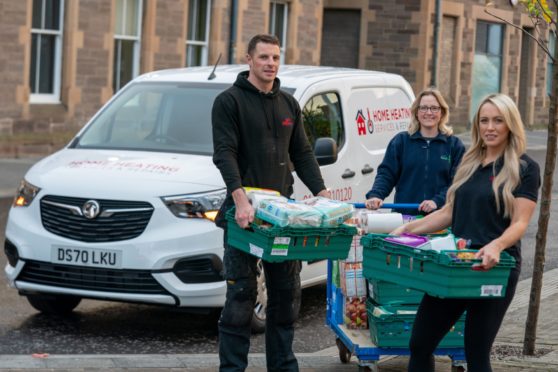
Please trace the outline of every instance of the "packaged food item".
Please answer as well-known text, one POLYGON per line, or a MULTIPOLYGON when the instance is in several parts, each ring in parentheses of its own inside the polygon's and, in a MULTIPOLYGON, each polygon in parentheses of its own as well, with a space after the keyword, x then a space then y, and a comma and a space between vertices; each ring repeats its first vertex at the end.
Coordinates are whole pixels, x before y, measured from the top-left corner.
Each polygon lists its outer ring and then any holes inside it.
POLYGON ((321 227, 337 227, 345 221, 352 218, 354 209, 353 205, 336 200, 334 200, 322 197, 314 197, 302 201, 302 203, 313 207, 322 214, 322 222, 321 227))
POLYGON ((267 189, 255 188, 249 187, 245 187, 244 189, 249 200, 251 204, 254 208, 258 208, 261 201, 269 199, 287 201, 288 199, 280 195, 278 191, 267 189))
POLYGON ((404 233, 399 236, 394 236, 386 237, 384 240, 395 244, 408 246, 415 248, 423 248, 428 241, 426 237, 408 233, 404 233))
POLYGON ((353 236, 353 240, 352 240, 348 255, 345 261, 346 262, 351 263, 362 262, 363 258, 363 247, 361 243, 361 239, 363 234, 361 232, 362 230, 357 229, 357 234, 353 236))
POLYGON ((429 243, 429 248, 438 252, 440 252, 444 250, 455 250, 456 248, 455 237, 451 234, 449 234, 443 237, 434 237, 429 240, 428 245, 429 243))
POLYGON ((435 251, 439 253, 445 250, 455 250, 456 248, 455 237, 451 234, 441 237, 427 237, 408 233, 404 233, 399 236, 394 236, 386 237, 385 240, 392 243, 411 247, 426 250, 431 250, 435 251))
POLYGON ((389 233, 404 223, 403 215, 400 213, 390 213, 374 212, 369 211, 361 214, 361 225, 364 230, 368 233, 378 233, 385 234, 389 233))
POLYGON ((363 267, 362 262, 350 263, 342 260, 339 264, 340 283, 343 294, 347 297, 359 297, 367 295, 366 280, 363 275, 363 267))
POLYGON ((460 252, 455 256, 459 259, 464 260, 470 260, 475 259, 475 253, 473 252, 460 252))
POLYGON ((274 225, 282 227, 289 226, 294 228, 321 227, 322 219, 322 215, 317 209, 303 203, 299 203, 278 199, 265 199, 260 201, 258 206, 256 209, 256 217, 268 222, 274 225))
POLYGON ((471 241, 470 239, 456 238, 456 243, 457 249, 461 250, 462 249, 468 249, 471 245, 471 241))
POLYGON ((345 300, 343 312, 343 316, 344 324, 350 329, 368 329, 368 316, 366 308, 366 296, 361 297, 345 297, 345 300))

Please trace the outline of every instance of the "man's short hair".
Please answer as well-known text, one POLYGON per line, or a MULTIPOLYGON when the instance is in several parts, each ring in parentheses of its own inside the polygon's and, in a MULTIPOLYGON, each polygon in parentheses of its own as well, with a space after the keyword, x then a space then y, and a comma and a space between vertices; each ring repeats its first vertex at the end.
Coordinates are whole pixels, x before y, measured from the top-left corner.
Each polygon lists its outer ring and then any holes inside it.
POLYGON ((248 47, 248 51, 247 51, 249 55, 252 55, 255 49, 257 44, 261 42, 263 43, 276 45, 280 47, 280 42, 278 38, 274 35, 268 34, 259 34, 252 37, 252 38, 249 42, 248 47))

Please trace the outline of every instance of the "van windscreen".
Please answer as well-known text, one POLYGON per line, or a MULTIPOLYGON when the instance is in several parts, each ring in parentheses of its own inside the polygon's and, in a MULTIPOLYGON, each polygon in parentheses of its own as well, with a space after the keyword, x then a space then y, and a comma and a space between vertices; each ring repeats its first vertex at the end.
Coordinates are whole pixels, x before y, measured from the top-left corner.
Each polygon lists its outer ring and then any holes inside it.
POLYGON ((212 105, 217 95, 230 86, 225 84, 205 83, 140 83, 129 84, 113 101, 111 101, 87 127, 73 147, 79 148, 174 152, 192 154, 210 155, 213 153, 211 115, 212 105))

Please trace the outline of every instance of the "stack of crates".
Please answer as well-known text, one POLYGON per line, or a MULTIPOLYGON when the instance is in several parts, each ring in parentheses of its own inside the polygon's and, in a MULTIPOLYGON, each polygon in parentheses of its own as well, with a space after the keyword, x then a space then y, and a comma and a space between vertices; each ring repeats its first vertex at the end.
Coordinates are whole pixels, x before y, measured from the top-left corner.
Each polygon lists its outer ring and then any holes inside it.
MULTIPOLYGON (((374 271, 365 270, 364 275, 368 281, 368 289, 369 297, 367 301, 367 310, 371 340, 379 347, 406 348, 408 347, 416 312, 424 294, 423 292, 405 287, 400 285, 379 279, 374 276, 374 271)), ((448 333, 438 346, 443 347, 464 347, 464 315, 448 333)), ((366 237, 366 244, 381 244, 385 235, 375 234, 374 238, 366 237)))
POLYGON ((335 301, 337 305, 333 310, 338 324, 343 324, 350 329, 368 329, 366 304, 367 294, 366 281, 363 274, 363 255, 362 257, 363 248, 360 240, 362 236, 357 234, 353 238, 347 257, 343 260, 334 263, 333 296, 336 296, 335 301))

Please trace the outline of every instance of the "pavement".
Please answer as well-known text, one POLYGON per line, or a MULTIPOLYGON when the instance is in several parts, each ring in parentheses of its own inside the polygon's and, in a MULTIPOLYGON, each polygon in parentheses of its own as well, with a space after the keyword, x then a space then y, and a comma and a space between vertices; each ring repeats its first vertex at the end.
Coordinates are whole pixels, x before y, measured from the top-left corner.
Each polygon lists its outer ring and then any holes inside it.
MULTIPOLYGON (((558 371, 558 323, 555 318, 555 312, 558 307, 558 269, 545 271, 541 298, 536 338, 536 356, 525 356, 521 355, 530 295, 531 278, 519 282, 516 294, 504 320, 493 349, 497 351, 493 356, 492 365, 495 372, 558 371)), ((98 355, 36 354, 34 355, 0 355, 0 370, 19 371, 190 371, 202 372, 216 371, 218 367, 218 354, 152 354, 98 355)), ((339 372, 359 370, 359 361, 353 356, 348 364, 341 364, 337 347, 332 347, 312 353, 297 353, 297 357, 301 372, 339 372)), ((404 356, 382 356, 376 366, 380 372, 406 371, 408 358, 404 356)), ((265 354, 254 353, 249 355, 249 363, 248 372, 256 372, 265 371, 265 354)), ((545 149, 546 137, 544 131, 536 131, 531 133, 529 140, 530 149, 545 149)), ((451 371, 451 361, 447 356, 436 357, 436 371, 451 371)), ((0 185, 0 191, 13 195, 13 188, 0 185)), ((462 134, 462 139, 467 145, 470 140, 467 134, 462 134)), ((17 162, 32 162, 28 160, 13 160, 17 162)))
MULTIPOLYGON (((536 340, 536 356, 522 356, 521 353, 530 294, 531 278, 519 282, 516 294, 508 311, 493 348, 498 351, 493 357, 493 371, 498 372, 558 371, 558 323, 555 318, 555 312, 558 307, 558 268, 544 273, 536 340)), ((94 355, 36 354, 34 355, 0 355, 0 370, 21 371, 178 371, 192 371, 201 372, 216 371, 218 367, 218 354, 190 354, 94 355)), ((349 364, 341 364, 337 347, 331 347, 317 352, 296 354, 302 372, 341 372, 358 370, 359 362, 353 355, 349 364)), ((406 371, 407 356, 383 356, 377 364, 378 370, 384 372, 406 371)), ((254 353, 249 355, 249 365, 248 372, 256 372, 265 371, 265 354, 254 353)), ((436 371, 451 371, 451 361, 449 357, 439 356, 436 360, 436 371)))

